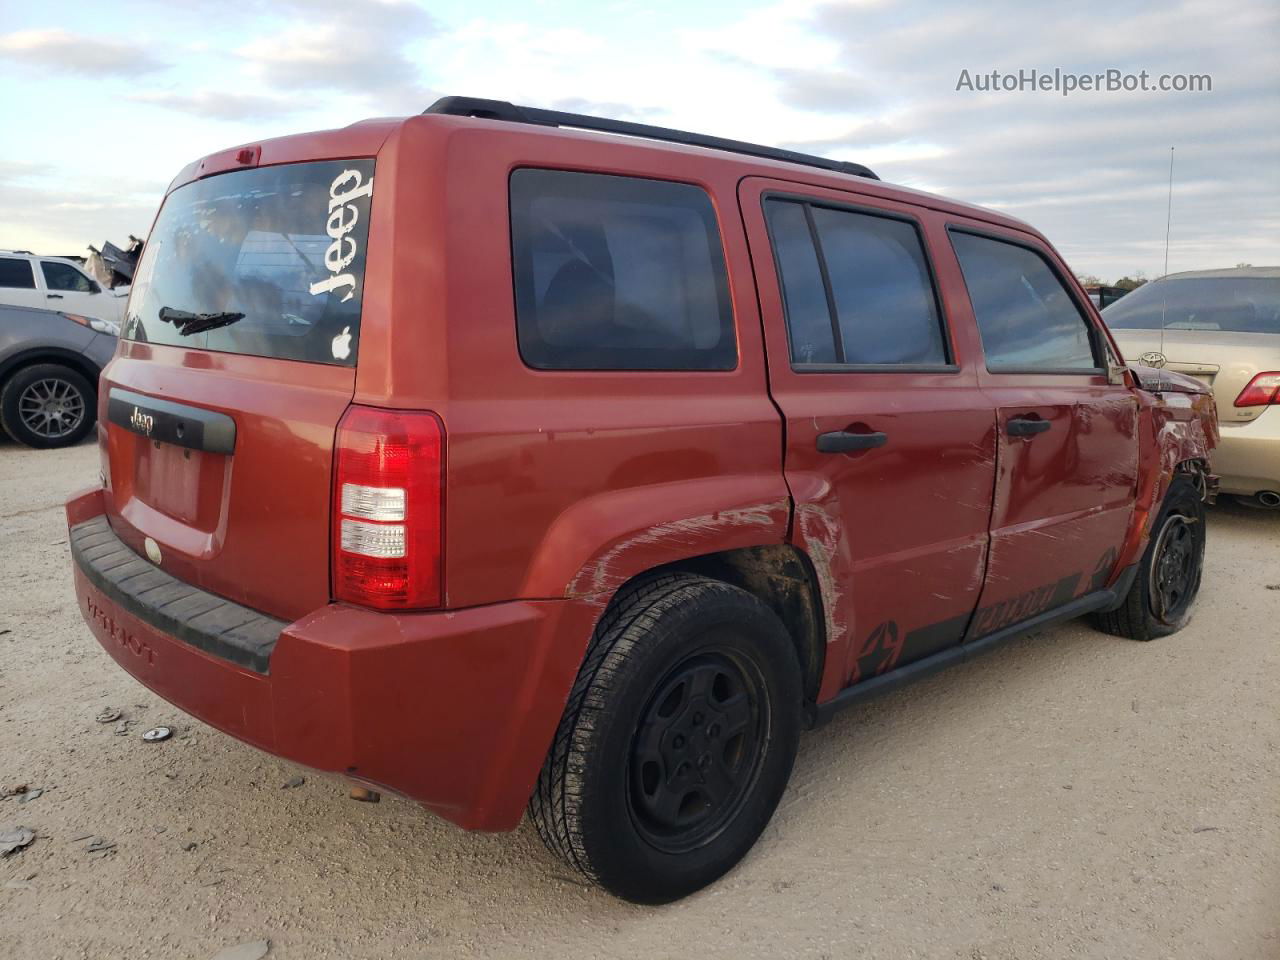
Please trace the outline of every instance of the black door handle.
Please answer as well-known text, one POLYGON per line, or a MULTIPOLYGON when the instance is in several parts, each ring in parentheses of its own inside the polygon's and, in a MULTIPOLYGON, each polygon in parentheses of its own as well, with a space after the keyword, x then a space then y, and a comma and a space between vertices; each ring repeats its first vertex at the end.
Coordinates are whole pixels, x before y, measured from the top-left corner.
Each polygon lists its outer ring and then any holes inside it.
POLYGON ((1052 425, 1050 421, 1044 420, 1018 417, 1009 419, 1007 423, 1007 431, 1010 436, 1028 436, 1044 432, 1050 429, 1052 425))
POLYGON ((827 453, 839 453, 876 448, 884 445, 888 440, 886 434, 882 432, 864 433, 853 433, 845 431, 836 431, 820 434, 817 438, 816 444, 818 452, 827 453))
POLYGON ((48 293, 46 298, 55 299, 59 299, 63 298, 62 294, 54 293, 48 293))

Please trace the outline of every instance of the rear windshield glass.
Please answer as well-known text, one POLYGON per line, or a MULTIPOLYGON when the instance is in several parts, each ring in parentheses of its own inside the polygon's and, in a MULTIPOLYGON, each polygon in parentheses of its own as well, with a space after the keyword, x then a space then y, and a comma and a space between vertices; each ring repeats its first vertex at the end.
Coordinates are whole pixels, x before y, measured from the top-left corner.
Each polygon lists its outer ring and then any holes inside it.
POLYGON ((1280 278, 1238 277, 1203 277, 1199 278, 1171 278, 1146 284, 1106 308, 1102 314, 1108 326, 1114 329, 1172 329, 1253 333, 1280 333, 1280 278))
POLYGON ((304 361, 351 365, 355 364, 374 173, 373 159, 279 165, 224 174, 184 185, 167 198, 149 239, 135 277, 124 336, 139 341, 304 361))

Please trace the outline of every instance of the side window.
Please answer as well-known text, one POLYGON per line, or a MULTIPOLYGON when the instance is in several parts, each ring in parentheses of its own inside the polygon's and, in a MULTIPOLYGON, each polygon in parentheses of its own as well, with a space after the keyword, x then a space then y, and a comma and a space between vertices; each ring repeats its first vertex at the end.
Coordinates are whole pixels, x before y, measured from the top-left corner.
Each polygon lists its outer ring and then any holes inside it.
POLYGON ((813 241, 807 209, 802 203, 772 200, 766 203, 771 239, 782 288, 792 364, 833 364, 838 362, 837 343, 821 267, 813 241))
POLYGON ((94 285, 84 274, 67 264, 51 261, 41 261, 41 266, 46 286, 50 290, 85 293, 94 292, 94 285))
POLYGON ((979 328, 989 370, 1092 370, 1100 366, 1095 355, 1089 325, 1052 269, 1038 253, 1019 245, 959 231, 951 231, 952 244, 959 260, 979 328))
POLYGON ((896 218, 776 198, 765 203, 785 301, 792 364, 799 365, 818 363, 881 366, 946 366, 949 361, 939 307, 919 232, 912 223, 896 218))
POLYGON ((30 261, 12 258, 0 258, 0 287, 26 289, 31 289, 35 288, 34 277, 30 261))
POLYGON ((737 352, 724 258, 714 210, 706 191, 691 185, 629 177, 522 168, 510 176, 510 196, 518 342, 524 362, 538 369, 617 370, 730 370, 737 366, 737 352))

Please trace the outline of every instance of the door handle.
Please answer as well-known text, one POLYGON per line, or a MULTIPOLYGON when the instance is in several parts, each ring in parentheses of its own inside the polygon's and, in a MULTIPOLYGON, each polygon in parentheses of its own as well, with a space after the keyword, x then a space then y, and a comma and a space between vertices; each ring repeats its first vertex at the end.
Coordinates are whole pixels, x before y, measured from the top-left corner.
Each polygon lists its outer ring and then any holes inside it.
POLYGON ((846 431, 836 431, 820 434, 817 438, 816 444, 818 452, 827 453, 840 453, 870 449, 882 446, 887 442, 887 436, 884 432, 862 433, 853 433, 846 431))
POLYGON ((1028 436, 1044 432, 1051 428, 1052 422, 1045 420, 1019 417, 1009 419, 1007 423, 1007 431, 1010 436, 1028 436))
POLYGON ((63 298, 62 294, 54 293, 46 294, 47 298, 52 299, 61 299, 63 298))

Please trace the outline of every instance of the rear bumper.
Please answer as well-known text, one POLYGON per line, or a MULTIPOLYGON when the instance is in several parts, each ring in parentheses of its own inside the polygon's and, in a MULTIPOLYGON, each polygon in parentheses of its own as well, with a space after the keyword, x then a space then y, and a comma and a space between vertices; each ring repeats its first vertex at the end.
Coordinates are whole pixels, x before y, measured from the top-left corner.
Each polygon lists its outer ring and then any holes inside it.
MULTIPOLYGON (((332 603, 289 625, 259 617, 248 625, 226 626, 238 617, 220 609, 195 613, 181 628, 172 607, 187 603, 190 612, 201 610, 198 594, 221 606, 234 606, 188 586, 181 597, 156 580, 157 602, 133 580, 113 584, 93 558, 112 554, 111 533, 93 535, 98 548, 75 550, 75 588, 80 609, 98 641, 121 667, 161 697, 210 725, 266 751, 316 769, 344 774, 411 798, 466 829, 512 830, 518 823, 555 730, 600 608, 572 600, 518 601, 456 611, 395 615, 332 603), (261 622, 277 625, 260 660, 243 651, 262 653, 265 633, 261 622), (226 637, 224 646, 204 641, 209 634, 226 637)), ((100 489, 73 496, 65 508, 72 533, 105 513, 100 489)), ((138 579, 162 573, 146 564, 138 579)))
POLYGON ((1221 491, 1229 493, 1250 496, 1263 491, 1280 491, 1280 408, 1268 407, 1256 418, 1248 423, 1236 424, 1229 421, 1219 421, 1220 441, 1212 456, 1212 470, 1221 477, 1221 491))

